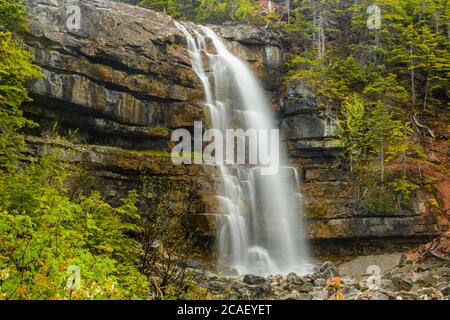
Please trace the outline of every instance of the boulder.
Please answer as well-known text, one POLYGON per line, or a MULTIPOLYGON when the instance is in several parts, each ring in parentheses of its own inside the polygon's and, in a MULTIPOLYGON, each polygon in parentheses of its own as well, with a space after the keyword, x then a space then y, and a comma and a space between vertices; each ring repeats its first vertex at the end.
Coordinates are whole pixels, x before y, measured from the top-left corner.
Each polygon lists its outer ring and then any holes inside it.
POLYGON ((247 284, 252 285, 259 285, 266 284, 266 279, 263 277, 255 275, 247 274, 249 275, 245 275, 242 281, 247 284))
POLYGON ((184 268, 194 269, 199 270, 203 270, 205 269, 202 263, 198 261, 189 259, 187 259, 180 261, 178 264, 179 267, 184 268))
POLYGON ((324 263, 321 266, 316 269, 315 274, 317 278, 321 278, 328 279, 335 277, 339 277, 340 273, 337 267, 332 263, 328 261, 324 263))

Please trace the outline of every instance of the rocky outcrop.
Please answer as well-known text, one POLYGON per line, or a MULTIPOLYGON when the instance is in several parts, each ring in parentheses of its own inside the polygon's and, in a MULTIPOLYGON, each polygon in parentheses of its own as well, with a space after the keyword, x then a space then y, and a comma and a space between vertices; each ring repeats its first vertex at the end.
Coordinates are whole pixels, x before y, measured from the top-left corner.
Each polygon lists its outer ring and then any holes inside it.
MULTIPOLYGON (((214 234, 215 208, 211 198, 213 192, 214 168, 174 166, 168 155, 172 145, 170 139, 172 130, 178 128, 191 129, 195 120, 208 121, 202 104, 203 94, 200 82, 191 67, 184 36, 176 27, 173 19, 161 13, 107 0, 74 1, 54 0, 25 0, 30 14, 30 28, 25 40, 35 62, 42 68, 43 78, 36 79, 30 85, 33 102, 24 107, 25 114, 40 123, 40 128, 31 132, 28 140, 31 155, 39 152, 55 128, 61 134, 76 136, 76 141, 68 149, 75 151, 73 162, 82 162, 93 168, 96 183, 108 197, 115 198, 138 186, 141 172, 165 179, 172 186, 186 185, 183 201, 190 202, 189 210, 200 229, 198 233, 209 237, 214 234)), ((226 44, 232 52, 247 62, 262 81, 275 110, 280 114, 280 123, 293 163, 300 171, 309 225, 308 237, 322 241, 331 239, 352 240, 351 246, 363 245, 361 240, 407 237, 432 237, 441 231, 437 218, 431 214, 426 195, 416 194, 413 209, 390 216, 359 212, 354 205, 349 181, 337 162, 339 150, 335 137, 337 125, 334 115, 318 107, 315 96, 299 82, 287 83, 282 91, 283 51, 277 38, 260 28, 241 25, 210 26, 226 40, 226 44)))
MULTIPOLYGON (((107 1, 80 1, 75 4, 81 10, 76 22, 80 25, 69 27, 70 19, 75 19, 70 10, 71 1, 29 1, 28 6, 32 19, 30 23, 30 32, 26 41, 36 63, 41 66, 45 77, 37 80, 30 86, 37 105, 46 108, 36 116, 58 120, 62 118, 62 124, 72 127, 72 121, 87 122, 86 131, 96 131, 110 135, 124 136, 124 130, 133 138, 161 138, 148 133, 144 129, 159 127, 174 128, 192 125, 192 120, 202 118, 202 109, 199 103, 202 98, 202 91, 198 79, 189 67, 189 60, 183 46, 183 38, 178 32, 171 18, 154 12, 107 1)), ((90 138, 95 142, 95 134, 91 133, 90 138)), ((79 127, 79 123, 74 123, 73 127, 79 127)))
MULTIPOLYGON (((164 148, 169 135, 155 134, 154 128, 171 128, 192 127, 194 120, 205 120, 202 104, 203 98, 202 88, 196 74, 192 71, 184 37, 169 16, 133 6, 102 0, 71 2, 59 0, 26 1, 31 16, 30 31, 26 40, 35 61, 42 69, 44 77, 32 82, 31 91, 39 108, 28 108, 27 112, 41 118, 60 121, 61 126, 79 128, 86 136, 87 141, 95 144, 98 134, 102 143, 108 143, 104 135, 130 138, 133 142, 130 147, 139 148, 139 140, 158 140, 159 145, 155 143, 155 147, 164 148)), ((249 30, 236 26, 229 26, 218 30, 230 39, 230 48, 249 62, 257 74, 267 75, 267 83, 271 83, 275 73, 280 71, 281 50, 270 43, 264 33, 256 28, 249 30), (243 46, 239 43, 252 43, 248 46, 243 46)), ((142 148, 148 149, 144 142, 142 148)))

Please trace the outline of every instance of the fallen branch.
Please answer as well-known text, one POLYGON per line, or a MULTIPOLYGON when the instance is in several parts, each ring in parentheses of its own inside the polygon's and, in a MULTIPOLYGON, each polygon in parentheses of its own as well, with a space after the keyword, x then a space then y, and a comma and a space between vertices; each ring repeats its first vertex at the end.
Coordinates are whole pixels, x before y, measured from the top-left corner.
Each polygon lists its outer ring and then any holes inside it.
POLYGON ((432 250, 428 249, 426 250, 425 251, 423 255, 428 254, 435 258, 436 258, 443 261, 450 262, 450 259, 445 257, 440 256, 434 253, 432 250))
POLYGON ((415 115, 411 115, 411 119, 413 123, 416 127, 426 131, 433 139, 436 139, 436 136, 434 132, 428 127, 420 123, 415 115))

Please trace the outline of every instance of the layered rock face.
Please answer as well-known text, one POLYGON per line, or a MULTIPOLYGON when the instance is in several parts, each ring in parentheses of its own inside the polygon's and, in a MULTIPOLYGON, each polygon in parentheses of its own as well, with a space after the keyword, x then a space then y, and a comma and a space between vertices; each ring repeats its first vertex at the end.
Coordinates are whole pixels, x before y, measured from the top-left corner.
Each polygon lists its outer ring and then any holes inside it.
MULTIPOLYGON (((143 172, 168 182, 167 190, 185 185, 183 193, 177 201, 189 202, 189 211, 201 227, 201 233, 210 236, 214 234, 214 219, 204 214, 214 212, 212 202, 215 168, 200 166, 175 166, 170 159, 171 131, 178 128, 192 129, 194 121, 209 121, 202 104, 203 96, 201 84, 191 67, 184 37, 176 27, 172 18, 149 10, 104 0, 76 1, 50 0, 25 0, 30 13, 30 29, 26 41, 35 62, 40 66, 45 77, 35 80, 30 86, 34 101, 25 107, 26 114, 41 124, 29 139, 31 153, 38 153, 55 126, 60 134, 68 135, 76 131, 76 141, 65 147, 75 151, 74 161, 86 163, 95 171, 96 186, 112 199, 139 185, 139 177, 143 172)), ((307 236, 312 239, 367 239, 431 237, 439 233, 438 217, 433 216, 426 203, 426 195, 417 194, 414 209, 390 216, 362 214, 354 208, 348 189, 348 180, 336 164, 339 151, 334 138, 337 126, 335 116, 318 108, 313 95, 299 83, 282 83, 283 52, 277 38, 256 27, 227 25, 213 27, 224 39, 232 52, 247 62, 262 81, 276 112, 280 113, 280 126, 284 133, 291 156, 302 177, 309 228, 307 236)))
POLYGON ((446 195, 421 189, 413 193, 411 203, 403 206, 394 213, 371 212, 357 203, 357 189, 344 169, 340 153, 339 143, 336 139, 338 124, 336 118, 337 111, 321 108, 312 93, 302 82, 289 82, 284 89, 286 93, 283 97, 283 116, 281 124, 292 161, 301 173, 306 215, 308 219, 309 231, 307 236, 318 244, 318 252, 325 254, 359 255, 401 250, 438 235, 448 228, 449 222, 448 216, 435 212, 430 204, 435 199, 446 195))
MULTIPOLYGON (((77 1, 47 0, 35 1, 25 1, 30 14, 29 32, 25 40, 36 64, 42 68, 43 78, 37 79, 30 84, 30 93, 34 101, 23 108, 26 114, 41 125, 27 140, 30 146, 27 153, 34 155, 42 151, 46 144, 58 145, 50 139, 55 129, 62 135, 74 137, 75 142, 57 146, 70 151, 73 162, 85 164, 94 175, 94 185, 112 200, 125 196, 128 190, 138 188, 142 173, 164 183, 166 194, 175 205, 179 202, 188 203, 189 212, 199 228, 199 233, 210 237, 214 232, 215 219, 208 214, 217 211, 217 205, 212 199, 214 188, 215 168, 203 166, 176 166, 171 161, 170 152, 174 144, 170 140, 172 130, 180 128, 192 129, 194 121, 209 121, 202 104, 204 99, 201 83, 191 68, 185 37, 177 28, 172 18, 160 13, 120 3, 103 0, 77 1)), ((226 39, 231 51, 249 63, 255 73, 263 79, 269 96, 273 94, 273 101, 277 100, 277 88, 281 79, 282 52, 276 39, 255 27, 247 26, 211 27, 226 39)))

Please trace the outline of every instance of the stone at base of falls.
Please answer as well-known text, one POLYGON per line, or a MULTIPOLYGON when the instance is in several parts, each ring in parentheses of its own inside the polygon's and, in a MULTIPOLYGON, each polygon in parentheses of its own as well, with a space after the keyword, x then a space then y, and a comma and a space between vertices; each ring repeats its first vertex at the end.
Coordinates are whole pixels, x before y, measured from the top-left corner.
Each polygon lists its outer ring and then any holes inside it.
POLYGON ((316 274, 319 275, 319 278, 324 278, 326 279, 334 277, 339 277, 340 275, 340 273, 337 267, 332 263, 328 261, 326 262, 316 270, 316 274))
POLYGON ((179 262, 178 261, 178 266, 182 268, 187 268, 199 270, 204 270, 204 267, 202 263, 198 261, 189 259, 187 259, 179 262))
POLYGON ((245 275, 243 279, 243 282, 250 285, 257 285, 264 284, 266 283, 266 279, 263 277, 255 275, 245 275))
POLYGON ((349 275, 357 279, 361 279, 366 274, 369 267, 375 265, 379 267, 382 273, 386 272, 392 269, 400 264, 403 254, 401 253, 394 253, 390 254, 376 255, 361 256, 349 262, 341 264, 338 269, 341 274, 349 275))
POLYGON ((382 274, 382 279, 379 287, 372 287, 368 275, 363 276, 362 279, 357 279, 342 273, 338 275, 338 267, 330 262, 325 262, 313 273, 306 276, 299 276, 293 273, 286 276, 280 275, 272 275, 265 278, 253 275, 247 275, 235 278, 220 276, 215 274, 194 269, 189 269, 198 275, 200 287, 207 288, 209 293, 216 299, 265 299, 288 300, 325 300, 329 298, 329 293, 327 289, 327 281, 332 277, 341 277, 343 286, 342 291, 344 301, 345 300, 450 300, 450 264, 440 261, 429 261, 415 264, 407 264, 395 267, 382 274))

